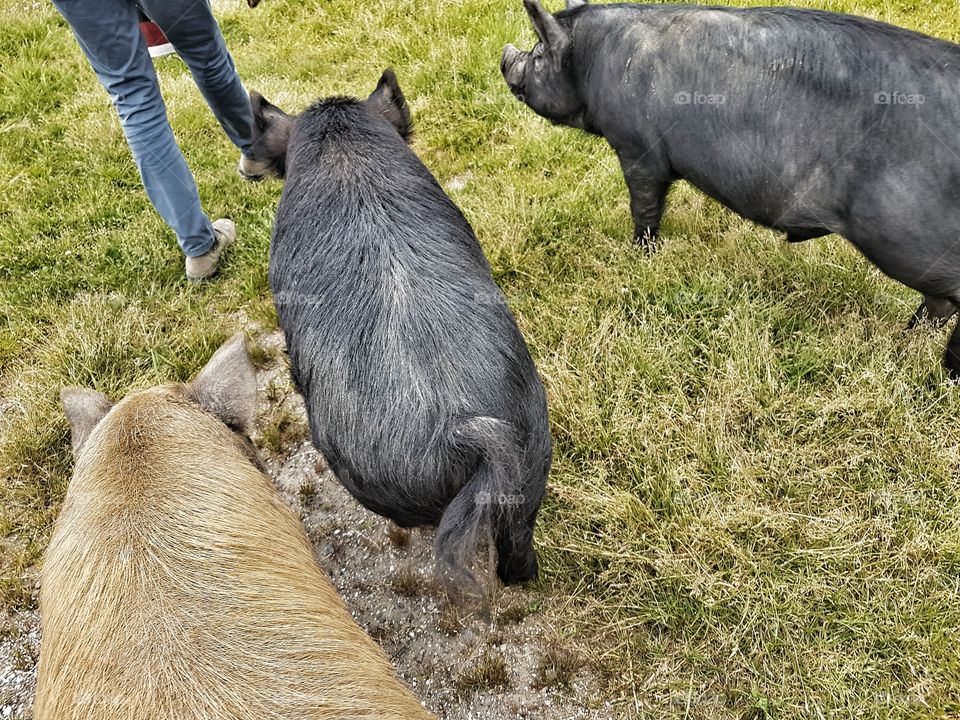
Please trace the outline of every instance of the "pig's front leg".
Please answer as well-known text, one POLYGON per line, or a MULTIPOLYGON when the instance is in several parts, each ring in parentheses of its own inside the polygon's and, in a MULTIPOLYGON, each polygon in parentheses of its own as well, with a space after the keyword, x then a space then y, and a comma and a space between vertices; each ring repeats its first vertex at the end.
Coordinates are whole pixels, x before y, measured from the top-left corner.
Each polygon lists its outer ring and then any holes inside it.
POLYGON ((648 153, 638 158, 630 154, 618 153, 631 201, 631 210, 634 223, 634 241, 648 250, 652 250, 657 237, 667 194, 672 182, 668 169, 659 168, 659 158, 648 153))

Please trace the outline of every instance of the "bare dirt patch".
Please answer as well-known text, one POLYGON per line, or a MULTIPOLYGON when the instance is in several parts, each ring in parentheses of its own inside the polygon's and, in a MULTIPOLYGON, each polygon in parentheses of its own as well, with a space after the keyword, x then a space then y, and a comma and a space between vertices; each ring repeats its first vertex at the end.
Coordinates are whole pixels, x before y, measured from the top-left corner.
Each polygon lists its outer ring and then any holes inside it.
POLYGON ((31 717, 29 710, 32 704, 36 678, 36 663, 39 653, 40 638, 38 613, 30 612, 8 614, 0 619, 0 718, 25 719, 31 717))

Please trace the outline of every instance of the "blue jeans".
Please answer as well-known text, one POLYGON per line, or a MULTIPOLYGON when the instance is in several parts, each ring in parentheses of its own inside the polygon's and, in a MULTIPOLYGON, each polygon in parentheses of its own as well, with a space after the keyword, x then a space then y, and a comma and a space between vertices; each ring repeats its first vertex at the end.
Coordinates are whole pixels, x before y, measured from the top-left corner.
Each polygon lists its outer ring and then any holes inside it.
MULTIPOLYGON (((102 85, 108 92, 119 115, 123 130, 151 202, 167 224, 175 233, 185 256, 198 256, 207 252, 215 241, 212 225, 202 209, 195 181, 174 138, 146 42, 139 29, 137 9, 131 0, 53 0, 55 6, 68 22, 102 85)), ((196 84, 230 140, 242 151, 249 150, 252 118, 249 100, 210 8, 209 0, 140 0, 139 5, 164 32, 190 70, 196 84)))

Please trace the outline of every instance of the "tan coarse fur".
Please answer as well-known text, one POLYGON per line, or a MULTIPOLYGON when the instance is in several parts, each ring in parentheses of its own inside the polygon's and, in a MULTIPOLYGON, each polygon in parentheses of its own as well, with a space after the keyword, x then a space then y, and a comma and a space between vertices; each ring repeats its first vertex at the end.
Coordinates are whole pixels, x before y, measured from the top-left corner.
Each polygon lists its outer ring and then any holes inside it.
POLYGON ((355 623, 317 562, 299 521, 284 504, 268 478, 252 464, 248 442, 191 399, 188 386, 164 386, 131 395, 110 410, 78 450, 76 469, 43 566, 40 598, 43 636, 35 711, 36 720, 216 720, 432 718, 399 680, 381 650, 355 623))

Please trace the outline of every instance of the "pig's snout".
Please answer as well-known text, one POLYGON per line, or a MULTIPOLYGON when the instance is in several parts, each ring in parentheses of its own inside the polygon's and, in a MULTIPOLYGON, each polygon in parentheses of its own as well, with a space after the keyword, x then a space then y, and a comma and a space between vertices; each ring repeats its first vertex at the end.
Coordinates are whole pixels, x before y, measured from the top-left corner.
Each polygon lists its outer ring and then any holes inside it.
POLYGON ((502 51, 501 64, 501 70, 505 72, 508 65, 515 56, 517 52, 517 48, 511 44, 507 44, 502 51))
POLYGON ((501 71, 510 89, 515 93, 519 92, 523 78, 523 58, 525 54, 513 45, 509 44, 504 47, 501 59, 501 71))

